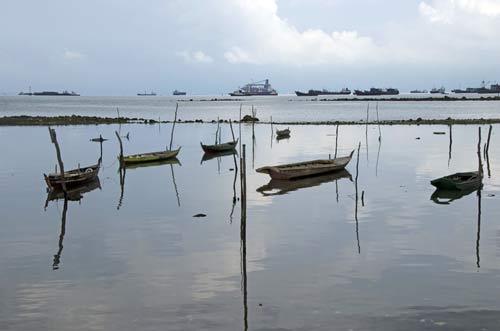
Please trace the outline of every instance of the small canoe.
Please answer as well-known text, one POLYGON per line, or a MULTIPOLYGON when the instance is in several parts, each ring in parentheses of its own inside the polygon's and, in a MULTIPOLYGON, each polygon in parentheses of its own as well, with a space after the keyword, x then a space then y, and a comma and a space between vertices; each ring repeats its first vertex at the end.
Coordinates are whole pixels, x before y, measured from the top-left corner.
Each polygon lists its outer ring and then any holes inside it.
POLYGON ((469 172, 457 173, 439 178, 432 180, 431 183, 434 186, 441 189, 452 190, 459 190, 463 191, 480 187, 482 180, 482 174, 477 171, 475 172, 469 172))
POLYGON ((176 158, 181 148, 181 147, 175 150, 171 150, 155 152, 146 153, 130 155, 123 157, 123 164, 132 164, 139 163, 154 162, 176 158))
POLYGON ((269 183, 258 188, 256 191, 260 193, 265 196, 283 195, 298 190, 318 186, 326 183, 333 182, 339 180, 343 178, 347 178, 352 181, 351 175, 348 171, 344 169, 337 172, 311 177, 301 178, 293 180, 287 180, 271 179, 269 183))
POLYGON ((281 130, 276 130, 276 133, 277 137, 286 137, 290 136, 291 131, 290 130, 289 128, 281 130))
POLYGON ((225 143, 212 145, 204 145, 204 144, 200 142, 201 147, 205 153, 218 153, 235 150, 234 149, 238 143, 238 139, 235 140, 237 141, 233 141, 225 143))
POLYGON ((267 166, 256 169, 257 172, 269 174, 272 179, 292 179, 301 178, 339 171, 344 169, 350 161, 354 152, 354 149, 348 156, 332 159, 322 159, 310 161, 273 166, 267 166))
POLYGON ((99 170, 101 165, 101 159, 99 159, 97 164, 90 166, 75 169, 64 172, 64 180, 60 173, 52 173, 44 176, 47 186, 52 190, 57 189, 61 189, 64 181, 67 188, 70 187, 75 187, 94 180, 98 177, 99 170))

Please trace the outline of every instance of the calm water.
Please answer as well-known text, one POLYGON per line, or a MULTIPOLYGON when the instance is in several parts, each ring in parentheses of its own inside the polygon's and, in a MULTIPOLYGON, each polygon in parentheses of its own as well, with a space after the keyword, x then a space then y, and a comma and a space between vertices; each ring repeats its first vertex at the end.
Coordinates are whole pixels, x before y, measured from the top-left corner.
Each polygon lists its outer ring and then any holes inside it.
MULTIPOLYGON (((253 169, 265 165, 327 157, 334 152, 335 126, 293 126, 290 140, 273 141, 270 126, 255 126, 256 143, 251 142, 251 126, 242 126, 243 141, 247 146, 248 198, 246 226, 241 227, 239 202, 233 207, 234 157, 228 156, 203 162, 199 141, 214 141, 215 125, 177 125, 174 146, 182 146, 178 164, 127 169, 121 182, 116 157, 119 148, 113 130, 130 133, 130 141, 124 140, 126 153, 160 150, 167 144, 171 126, 128 125, 56 127, 66 168, 93 163, 99 158, 99 145, 88 140, 100 134, 111 139, 103 144, 103 168, 99 176, 101 188, 83 194, 83 200, 67 202, 66 220, 63 224, 64 200, 50 201, 44 210, 47 194, 42 174, 53 169, 57 159, 46 127, 0 127, 0 208, 3 212, 0 221, 0 330, 404 330, 497 330, 500 319, 500 179, 500 148, 497 138, 500 126, 494 126, 489 161, 490 177, 486 176, 480 198, 475 192, 443 205, 429 200, 434 190, 429 180, 457 171, 477 169, 477 126, 454 126, 450 161, 448 128, 436 126, 382 126, 382 141, 379 145, 377 126, 369 127, 366 140, 365 126, 339 128, 339 155, 347 154, 361 142, 356 200, 356 156, 348 166, 343 178, 329 176, 282 185, 271 182, 268 176, 256 173, 253 169), (192 218, 197 213, 207 214, 206 218, 192 218), (433 135, 438 129, 447 135, 433 135)), ((223 141, 230 138, 230 129, 223 125, 223 141)))
MULTIPOLYGON (((257 117, 268 122, 272 115, 274 121, 282 122, 299 121, 353 121, 366 120, 366 114, 367 102, 361 101, 341 102, 343 101, 325 102, 292 96, 235 98, 235 101, 199 101, 214 98, 221 98, 230 99, 226 96, 208 96, 204 97, 193 97, 193 101, 180 101, 179 118, 183 120, 193 120, 197 119, 212 120, 219 118, 238 120, 240 103, 243 105, 243 115, 250 114, 252 104, 257 110, 257 117)), ((0 116, 22 115, 77 115, 117 117, 117 107, 122 117, 138 117, 167 120, 172 120, 177 99, 173 97, 48 97, 24 96, 0 97, 0 116)), ((475 101, 445 102, 441 101, 435 102, 391 102, 379 102, 379 119, 384 120, 417 119, 419 117, 429 119, 464 118, 499 118, 500 101, 475 101)), ((371 102, 371 119, 375 119, 375 103, 371 102)), ((189 96, 180 100, 189 100, 189 96)))

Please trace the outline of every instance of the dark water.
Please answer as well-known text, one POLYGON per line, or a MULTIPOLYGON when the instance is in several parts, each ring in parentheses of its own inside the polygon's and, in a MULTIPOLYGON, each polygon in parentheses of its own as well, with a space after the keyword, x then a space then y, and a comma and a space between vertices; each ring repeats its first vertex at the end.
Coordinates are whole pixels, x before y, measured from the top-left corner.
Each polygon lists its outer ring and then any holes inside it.
MULTIPOLYGON (((183 120, 193 120, 197 119, 212 120, 219 118, 238 120, 240 103, 243 107, 242 115, 251 114, 252 105, 257 111, 257 116, 262 120, 269 121, 272 115, 274 121, 283 122, 352 121, 366 120, 367 101, 320 101, 316 98, 305 98, 284 95, 275 97, 261 97, 231 98, 227 96, 210 96, 194 97, 188 96, 179 98, 169 97, 63 97, 24 96, 4 97, 0 96, 0 116, 24 115, 41 116, 75 115, 117 117, 117 107, 121 116, 128 117, 141 117, 151 119, 172 120, 176 103, 179 99, 179 118, 183 120), (231 101, 207 101, 215 98, 230 100, 231 101)), ((415 119, 419 117, 427 119, 466 118, 498 118, 498 111, 500 107, 500 101, 439 101, 435 102, 423 101, 412 102, 402 101, 380 101, 379 106, 379 120, 390 120, 415 119)), ((375 120, 375 102, 370 102, 371 106, 370 119, 375 120)), ((415 97, 415 95, 402 95, 399 97, 415 97)), ((480 95, 468 95, 468 97, 480 97, 480 95)))
MULTIPOLYGON (((101 188, 83 194, 81 201, 67 201, 66 220, 62 223, 65 201, 50 201, 44 211, 47 195, 42 174, 53 170, 56 160, 46 127, 0 127, 0 208, 2 212, 0 223, 0 330, 426 330, 497 330, 500 319, 500 244, 499 164, 498 126, 494 126, 489 155, 490 178, 486 172, 479 198, 475 191, 445 205, 429 200, 434 190, 428 181, 450 173, 477 169, 477 126, 453 126, 453 140, 450 153, 448 126, 382 126, 382 139, 379 145, 377 127, 340 127, 338 154, 344 156, 361 144, 356 200, 356 156, 351 162, 342 178, 328 176, 286 185, 271 183, 268 176, 256 173, 254 167, 333 156, 335 126, 293 126, 290 140, 272 141, 270 126, 255 127, 256 142, 252 145, 250 125, 241 128, 246 150, 248 198, 246 222, 241 226, 239 201, 233 206, 234 161, 232 155, 203 162, 199 141, 214 141, 215 125, 177 125, 174 146, 182 146, 179 163, 127 169, 121 187, 117 161, 118 145, 113 133, 119 126, 56 127, 66 168, 94 163, 99 156, 99 145, 88 140, 100 134, 111 139, 103 144, 103 168, 99 176, 101 188), (192 218, 197 213, 207 214, 206 218, 192 218), (433 135, 433 131, 446 131, 446 135, 433 135)), ((170 126, 129 125, 120 127, 122 135, 130 132, 130 141, 124 140, 126 153, 160 150, 169 142, 170 126)), ((231 130, 223 125, 223 140, 229 140, 231 130)), ((483 143, 488 130, 483 126, 483 143)))

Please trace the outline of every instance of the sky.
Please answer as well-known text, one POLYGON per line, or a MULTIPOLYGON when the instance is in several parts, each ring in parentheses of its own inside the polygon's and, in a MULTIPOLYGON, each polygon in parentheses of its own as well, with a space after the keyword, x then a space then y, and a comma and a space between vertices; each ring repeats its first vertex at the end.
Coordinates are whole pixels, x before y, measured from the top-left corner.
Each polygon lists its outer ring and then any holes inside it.
POLYGON ((367 89, 371 87, 396 87, 403 91, 444 86, 448 89, 480 85, 483 80, 491 83, 500 82, 500 0, 126 0, 5 0, 0 5, 0 94, 14 94, 31 86, 34 91, 49 90, 73 90, 85 95, 132 95, 146 90, 169 96, 175 88, 192 94, 211 95, 226 94, 249 82, 268 78, 280 94, 312 88, 339 89, 343 87, 354 89, 367 89))

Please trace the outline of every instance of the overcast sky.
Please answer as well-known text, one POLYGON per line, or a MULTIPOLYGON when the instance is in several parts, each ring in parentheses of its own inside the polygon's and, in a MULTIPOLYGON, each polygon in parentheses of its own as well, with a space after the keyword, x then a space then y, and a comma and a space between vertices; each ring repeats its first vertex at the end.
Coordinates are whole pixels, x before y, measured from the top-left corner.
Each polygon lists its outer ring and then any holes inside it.
POLYGON ((194 94, 220 94, 230 92, 246 82, 269 78, 279 93, 292 92, 297 89, 320 88, 338 89, 345 86, 352 88, 397 87, 403 90, 444 86, 451 88, 479 85, 481 81, 500 81, 500 0, 150 0, 4 0, 0 5, 0 93, 16 93, 31 86, 35 90, 74 90, 85 95, 131 95, 144 90, 153 90, 160 94, 170 94, 173 89, 185 90, 194 94))

